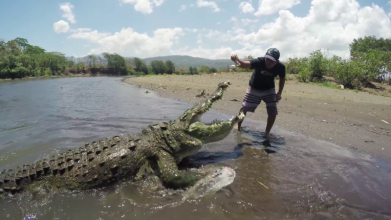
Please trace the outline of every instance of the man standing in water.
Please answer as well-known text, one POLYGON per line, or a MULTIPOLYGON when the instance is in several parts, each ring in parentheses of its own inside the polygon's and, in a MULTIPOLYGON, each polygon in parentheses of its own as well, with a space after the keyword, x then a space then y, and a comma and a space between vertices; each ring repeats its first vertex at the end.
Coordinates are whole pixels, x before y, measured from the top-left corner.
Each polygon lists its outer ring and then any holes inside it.
MULTIPOLYGON (((264 57, 260 57, 246 61, 242 61, 235 55, 231 56, 231 60, 239 64, 238 67, 249 69, 254 69, 253 73, 249 82, 249 87, 246 92, 240 111, 246 115, 247 112, 254 112, 262 100, 266 103, 266 107, 268 116, 265 134, 266 143, 270 143, 270 132, 278 113, 277 108, 277 103, 281 98, 281 97, 285 82, 286 68, 279 60, 280 54, 279 50, 275 48, 269 48, 264 57), (279 89, 276 94, 274 78, 279 76, 279 89)), ((238 122, 238 129, 240 132, 241 125, 243 121, 238 122)))

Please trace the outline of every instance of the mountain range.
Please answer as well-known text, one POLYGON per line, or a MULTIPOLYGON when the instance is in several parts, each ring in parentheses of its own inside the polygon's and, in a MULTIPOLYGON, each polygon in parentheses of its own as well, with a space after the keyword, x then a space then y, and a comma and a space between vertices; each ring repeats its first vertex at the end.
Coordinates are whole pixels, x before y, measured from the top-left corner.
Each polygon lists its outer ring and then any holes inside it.
POLYGON ((194 67, 207 66, 211 68, 213 67, 217 69, 228 68, 229 68, 230 65, 235 64, 229 59, 211 59, 195 57, 184 55, 171 55, 167 56, 162 56, 146 58, 142 59, 145 63, 149 65, 152 61, 157 60, 165 61, 170 60, 174 63, 176 68, 185 68, 194 67))

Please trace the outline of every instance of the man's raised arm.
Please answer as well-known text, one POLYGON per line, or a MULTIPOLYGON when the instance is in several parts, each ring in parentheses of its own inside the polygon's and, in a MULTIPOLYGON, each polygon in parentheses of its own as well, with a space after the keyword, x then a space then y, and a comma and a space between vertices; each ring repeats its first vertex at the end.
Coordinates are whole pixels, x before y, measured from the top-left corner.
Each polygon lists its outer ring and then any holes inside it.
POLYGON ((249 69, 251 68, 251 64, 250 61, 242 61, 236 56, 238 55, 232 55, 231 58, 231 60, 235 62, 235 63, 239 63, 239 66, 238 67, 242 68, 249 69))

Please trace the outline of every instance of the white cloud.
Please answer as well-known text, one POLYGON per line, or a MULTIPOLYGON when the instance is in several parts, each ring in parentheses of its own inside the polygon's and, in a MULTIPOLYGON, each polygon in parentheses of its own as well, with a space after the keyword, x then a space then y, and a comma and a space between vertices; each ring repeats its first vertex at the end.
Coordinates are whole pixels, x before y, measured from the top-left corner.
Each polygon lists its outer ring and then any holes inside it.
POLYGON ((159 6, 162 5, 165 0, 153 0, 153 1, 155 5, 155 6, 159 6))
POLYGON ((233 22, 237 22, 239 20, 235 17, 231 17, 230 21, 233 22))
POLYGON ((153 8, 154 6, 157 7, 163 4, 165 0, 119 0, 121 5, 121 3, 128 4, 134 4, 134 9, 142 13, 149 14, 153 12, 153 8))
POLYGON ((213 8, 215 12, 219 12, 220 10, 220 9, 214 1, 213 1, 197 0, 197 6, 200 7, 209 7, 213 8))
POLYGON ((179 8, 179 12, 184 11, 186 9, 186 5, 181 5, 180 10, 179 8))
POLYGON ((64 12, 63 13, 62 17, 66 18, 70 23, 76 23, 75 17, 72 11, 72 10, 74 7, 72 4, 68 3, 63 3, 60 5, 60 9, 64 12))
POLYGON ((208 30, 206 34, 204 36, 208 38, 211 38, 216 37, 221 34, 222 34, 222 32, 215 30, 208 30))
POLYGON ((135 10, 143 13, 147 13, 148 14, 153 12, 152 5, 150 1, 148 0, 120 0, 120 2, 125 3, 127 3, 134 4, 134 8, 135 10))
POLYGON ((69 31, 71 32, 80 32, 91 31, 91 29, 89 28, 79 28, 77 29, 73 29, 69 31))
MULTIPOLYGON (((96 30, 86 29, 70 30, 71 34, 69 38, 86 40, 91 45, 89 53, 99 53, 103 52, 116 53, 126 56, 135 56, 144 57, 174 54, 179 54, 210 58, 223 58, 228 59, 231 54, 237 54, 241 57, 249 55, 256 56, 262 56, 269 47, 277 47, 281 52, 281 59, 297 56, 307 56, 312 52, 318 49, 327 49, 331 55, 335 54, 344 58, 349 58, 349 44, 356 38, 368 36, 373 36, 386 38, 391 36, 391 21, 386 12, 380 7, 376 5, 361 7, 356 0, 312 0, 311 7, 304 17, 296 16, 286 9, 280 9, 275 20, 268 23, 260 23, 260 19, 253 19, 237 16, 228 20, 233 27, 229 30, 225 30, 220 26, 216 26, 216 29, 174 28, 158 29, 152 34, 139 33, 130 28, 125 28, 115 33, 100 32, 96 30), (186 38, 186 46, 178 46, 178 40, 186 33, 189 37, 195 36, 192 47, 186 38)), ((59 28, 61 23, 64 28, 57 30, 65 32, 70 31, 63 21, 56 23, 59 28)), ((187 8, 192 7, 187 4, 187 8)))
POLYGON ((241 19, 241 20, 244 26, 245 25, 246 26, 251 24, 252 23, 256 23, 259 21, 257 19, 251 20, 253 19, 241 19))
POLYGON ((96 30, 92 31, 91 29, 86 28, 83 28, 79 29, 73 30, 73 32, 77 32, 68 37, 71 38, 82 39, 87 40, 94 43, 99 43, 99 39, 100 40, 111 35, 110 33, 101 33, 96 30))
POLYGON ((113 34, 109 33, 101 33, 95 30, 93 31, 89 29, 84 29, 77 31, 68 38, 80 39, 84 39, 90 42, 98 45, 98 47, 91 50, 90 53, 95 54, 106 52, 111 53, 118 53, 127 56, 131 56, 146 57, 151 56, 166 55, 171 53, 171 48, 183 34, 183 30, 180 28, 163 28, 155 30, 152 36, 135 32, 132 28, 124 28, 120 31, 113 34))
POLYGON ((239 9, 244 13, 250 13, 254 12, 254 9, 251 3, 249 2, 241 2, 239 5, 239 9))
MULTIPOLYGON (((276 12, 283 9, 288 9, 297 4, 300 4, 300 0, 260 0, 258 11, 254 14, 257 16, 274 14, 276 12)), ((326 0, 329 1, 331 0, 326 0)), ((346 0, 341 0, 344 1, 346 0)))
POLYGON ((194 28, 192 29, 186 28, 183 30, 194 33, 198 32, 198 29, 194 28))
POLYGON ((53 26, 55 32, 58 33, 64 33, 68 32, 70 27, 69 26, 68 22, 64 21, 65 20, 61 20, 59 21, 54 23, 53 26))
MULTIPOLYGON (((281 53, 281 59, 285 59, 296 56, 303 57, 318 49, 322 49, 329 50, 329 54, 341 56, 346 59, 349 58, 349 44, 356 38, 368 36, 373 36, 386 38, 391 36, 391 22, 385 11, 380 7, 376 5, 361 7, 357 1, 353 0, 313 0, 309 13, 303 17, 298 17, 286 10, 280 10, 278 18, 274 21, 263 25, 256 31, 251 32, 242 28, 235 27, 231 30, 222 32, 205 32, 204 36, 220 36, 208 39, 214 40, 213 45, 234 45, 238 42, 245 47, 241 49, 233 49, 232 47, 224 46, 215 49, 200 47, 194 49, 183 47, 175 52, 203 57, 226 58, 232 53, 244 55, 262 56, 268 47, 275 47, 279 49, 281 53)), ((230 20, 238 23, 238 18, 234 17, 230 20)))

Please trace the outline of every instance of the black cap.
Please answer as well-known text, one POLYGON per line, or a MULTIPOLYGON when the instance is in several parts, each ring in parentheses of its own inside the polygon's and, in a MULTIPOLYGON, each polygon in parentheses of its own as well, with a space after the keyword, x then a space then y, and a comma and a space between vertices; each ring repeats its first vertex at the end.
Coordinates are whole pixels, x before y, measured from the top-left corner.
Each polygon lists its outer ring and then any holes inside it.
POLYGON ((269 48, 266 53, 264 57, 270 59, 274 61, 277 61, 279 59, 280 55, 280 53, 278 49, 274 48, 269 48))

